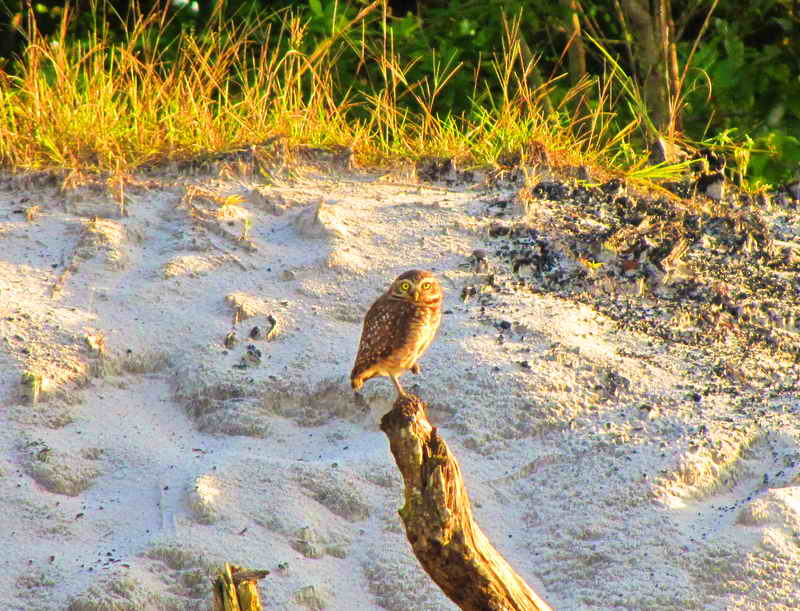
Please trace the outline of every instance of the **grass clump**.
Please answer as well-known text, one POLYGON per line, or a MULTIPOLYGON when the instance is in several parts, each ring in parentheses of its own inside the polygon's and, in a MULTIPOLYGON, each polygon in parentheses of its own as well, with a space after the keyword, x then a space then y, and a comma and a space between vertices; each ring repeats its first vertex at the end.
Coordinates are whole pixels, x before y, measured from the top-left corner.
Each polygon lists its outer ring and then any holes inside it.
POLYGON ((437 101, 462 66, 433 56, 431 73, 413 82, 409 77, 415 62, 406 62, 397 52, 385 2, 376 0, 355 13, 334 16, 327 36, 309 36, 309 21, 287 10, 269 16, 213 22, 200 33, 185 28, 172 35, 166 9, 134 14, 124 19, 108 14, 109 5, 95 5, 94 24, 86 37, 73 41, 70 26, 74 13, 64 9, 58 34, 47 38, 30 25, 23 53, 14 64, 0 70, 0 164, 17 170, 62 168, 122 173, 144 165, 263 142, 278 135, 292 144, 349 146, 362 163, 379 163, 391 159, 443 154, 472 165, 491 162, 504 152, 544 147, 554 163, 600 165, 613 169, 641 167, 645 159, 631 146, 631 137, 642 121, 636 118, 621 126, 613 110, 626 90, 614 91, 614 79, 583 78, 553 105, 549 95, 559 78, 544 82, 536 78, 535 62, 521 37, 518 20, 505 21, 505 42, 491 62, 493 75, 474 74, 471 110, 456 114, 437 110, 437 101), (114 17, 126 23, 122 37, 112 36, 103 24, 114 17), (379 37, 364 35, 367 30, 381 32, 379 37))

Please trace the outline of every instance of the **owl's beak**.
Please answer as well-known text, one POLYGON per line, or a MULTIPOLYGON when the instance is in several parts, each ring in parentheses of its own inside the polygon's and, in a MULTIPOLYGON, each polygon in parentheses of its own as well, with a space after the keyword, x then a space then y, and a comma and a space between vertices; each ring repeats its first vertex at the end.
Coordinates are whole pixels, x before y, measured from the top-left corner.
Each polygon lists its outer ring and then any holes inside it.
POLYGON ((421 296, 421 292, 418 288, 414 290, 414 294, 413 296, 415 301, 419 301, 419 300, 421 296))

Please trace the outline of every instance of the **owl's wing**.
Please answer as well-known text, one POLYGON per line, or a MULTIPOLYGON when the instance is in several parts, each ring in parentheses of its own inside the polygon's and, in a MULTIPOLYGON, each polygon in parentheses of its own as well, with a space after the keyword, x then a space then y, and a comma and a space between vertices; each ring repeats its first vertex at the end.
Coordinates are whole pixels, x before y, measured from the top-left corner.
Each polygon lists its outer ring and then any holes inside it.
POLYGON ((409 328, 411 304, 404 301, 391 299, 384 295, 372 305, 365 316, 358 352, 352 374, 353 378, 384 359, 388 358, 394 349, 402 345, 409 328))

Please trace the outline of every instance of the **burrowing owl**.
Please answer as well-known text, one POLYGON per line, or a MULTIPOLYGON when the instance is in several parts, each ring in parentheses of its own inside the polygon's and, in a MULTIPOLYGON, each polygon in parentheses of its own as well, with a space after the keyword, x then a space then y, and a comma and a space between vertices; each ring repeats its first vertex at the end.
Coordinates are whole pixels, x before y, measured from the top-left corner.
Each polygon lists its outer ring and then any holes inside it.
POLYGON ((411 270, 402 274, 394 281, 389 289, 372 304, 365 317, 358 353, 351 375, 351 382, 353 390, 359 390, 365 381, 376 376, 390 376, 400 395, 406 395, 399 382, 399 376, 409 370, 416 374, 420 371, 418 360, 432 342, 440 323, 443 291, 439 282, 430 271, 411 270))

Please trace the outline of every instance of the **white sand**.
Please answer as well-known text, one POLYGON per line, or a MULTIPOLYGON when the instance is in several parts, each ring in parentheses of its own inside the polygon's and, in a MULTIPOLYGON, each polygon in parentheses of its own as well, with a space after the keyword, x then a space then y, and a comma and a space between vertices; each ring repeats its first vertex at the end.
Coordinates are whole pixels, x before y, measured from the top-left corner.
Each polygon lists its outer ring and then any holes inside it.
POLYGON ((478 297, 463 304, 460 290, 483 279, 465 264, 474 248, 492 249, 484 191, 393 185, 374 176, 310 177, 291 185, 269 186, 246 180, 167 180, 128 190, 127 217, 102 193, 84 187, 66 191, 12 180, 0 195, 0 512, 0 606, 4 609, 206 609, 210 603, 208 574, 224 561, 272 571, 260 584, 266 609, 453 609, 413 557, 396 512, 402 501, 401 480, 377 423, 394 398, 387 379, 368 381, 364 394, 369 410, 353 398, 348 379, 365 309, 396 275, 410 268, 434 269, 448 292, 440 335, 423 359, 421 376, 405 376, 404 385, 430 403, 430 415, 459 459, 481 527, 516 569, 558 609, 784 609, 800 607, 800 431, 797 387, 764 399, 762 416, 739 411, 736 396, 709 394, 698 403, 690 396, 707 378, 689 350, 622 330, 587 307, 551 296, 509 292, 494 294, 483 311, 478 297), (31 406, 19 381, 25 370, 43 378, 40 402, 31 406), (239 195, 245 202, 215 216, 218 206, 202 194, 239 195), (245 318, 236 325, 238 342, 228 351, 223 344, 237 306, 245 318), (278 323, 271 339, 248 340, 252 326, 271 327, 270 314, 278 323), (261 350, 262 363, 238 368, 249 343, 261 350), (611 374, 628 380, 614 393, 606 382, 611 374), (29 223, 20 210, 40 205, 39 216, 29 223), (181 200, 188 188, 197 194, 191 207, 181 200), (499 321, 513 323, 499 343, 499 321), (250 243, 239 241, 248 217, 250 243), (103 356, 89 344, 103 341, 103 356))

